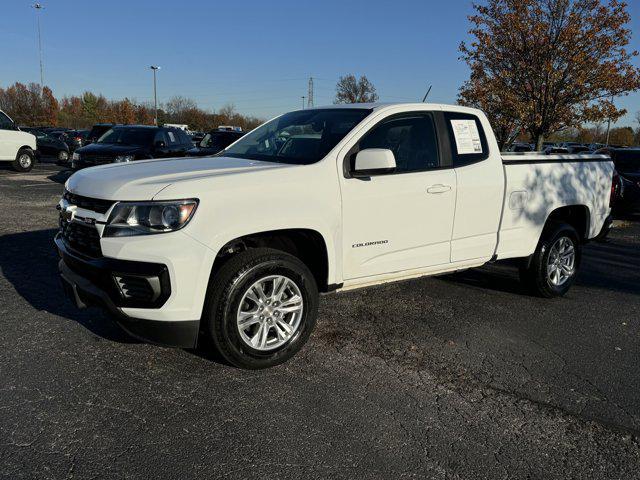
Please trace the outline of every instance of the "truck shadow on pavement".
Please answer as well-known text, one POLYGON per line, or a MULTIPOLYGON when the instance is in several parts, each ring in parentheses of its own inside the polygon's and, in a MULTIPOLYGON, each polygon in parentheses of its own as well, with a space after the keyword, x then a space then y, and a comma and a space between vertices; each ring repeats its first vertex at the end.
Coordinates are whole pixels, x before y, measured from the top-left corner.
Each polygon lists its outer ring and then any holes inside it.
MULTIPOLYGON (((640 295, 640 225, 636 224, 611 233, 609 238, 605 243, 591 242, 584 247, 580 270, 575 284, 582 287, 603 289, 623 293, 640 295), (631 232, 635 235, 625 235, 631 232)), ((529 295, 519 281, 517 267, 514 262, 496 263, 496 264, 447 275, 442 278, 452 282, 519 295, 529 295)))
POLYGON ((36 309, 76 321, 97 336, 120 343, 141 343, 125 332, 101 310, 96 308, 80 310, 73 306, 64 294, 58 275, 58 255, 53 242, 57 229, 47 229, 0 236, 0 269, 4 277, 26 301, 36 309))

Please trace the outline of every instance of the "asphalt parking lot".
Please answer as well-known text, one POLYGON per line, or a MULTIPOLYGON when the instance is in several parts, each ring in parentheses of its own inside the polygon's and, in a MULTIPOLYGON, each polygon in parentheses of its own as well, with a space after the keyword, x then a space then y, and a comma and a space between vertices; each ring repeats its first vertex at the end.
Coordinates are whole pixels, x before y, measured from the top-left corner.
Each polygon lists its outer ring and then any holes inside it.
POLYGON ((564 299, 545 300, 528 296, 519 288, 513 269, 498 265, 448 276, 415 280, 322 298, 318 326, 309 343, 291 362, 268 371, 250 372, 232 368, 201 352, 161 348, 132 340, 98 310, 77 310, 64 298, 57 277, 57 255, 51 242, 57 225, 56 205, 66 175, 53 165, 42 164, 27 175, 0 168, 0 465, 3 478, 335 478, 563 478, 638 478, 640 462, 640 222, 630 222, 614 231, 608 243, 588 245, 577 284, 564 299))

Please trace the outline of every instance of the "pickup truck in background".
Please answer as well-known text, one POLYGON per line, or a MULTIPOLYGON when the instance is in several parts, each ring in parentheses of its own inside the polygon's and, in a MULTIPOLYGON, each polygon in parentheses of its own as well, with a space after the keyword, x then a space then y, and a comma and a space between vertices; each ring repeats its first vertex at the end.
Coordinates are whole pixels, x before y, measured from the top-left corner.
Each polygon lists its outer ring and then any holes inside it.
POLYGON ((293 356, 307 340, 316 322, 319 294, 477 267, 497 260, 518 259, 522 281, 536 294, 550 298, 565 294, 574 281, 580 264, 582 244, 598 235, 609 220, 614 166, 607 155, 501 154, 486 116, 480 111, 464 107, 432 104, 358 104, 309 109, 288 113, 267 122, 213 157, 150 160, 102 166, 79 171, 68 179, 60 206, 60 230, 55 240, 61 259, 59 265, 65 290, 78 306, 99 304, 115 314, 119 324, 132 335, 159 344, 182 347, 213 346, 232 364, 244 368, 263 368, 278 364, 293 356))
POLYGON ((10 162, 13 169, 19 172, 27 172, 32 169, 36 161, 36 137, 32 134, 27 132, 21 131, 18 127, 8 115, 0 110, 0 162, 10 162))

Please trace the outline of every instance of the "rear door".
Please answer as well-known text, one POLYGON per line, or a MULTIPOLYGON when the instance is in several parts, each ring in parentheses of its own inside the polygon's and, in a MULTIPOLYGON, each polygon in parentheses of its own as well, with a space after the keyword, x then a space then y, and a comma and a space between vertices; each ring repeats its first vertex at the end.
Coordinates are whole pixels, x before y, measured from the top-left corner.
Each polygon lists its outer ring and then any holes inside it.
POLYGON ((491 128, 485 118, 482 119, 473 114, 464 112, 444 112, 445 127, 450 144, 451 155, 457 183, 455 219, 451 243, 451 262, 458 262, 472 260, 489 260, 493 255, 496 247, 504 194, 504 175, 501 156, 493 136, 488 137, 485 132, 491 128))
POLYGON ((370 148, 382 148, 391 150, 394 154, 397 166, 395 171, 373 175, 367 178, 344 178, 342 184, 343 226, 343 276, 345 280, 381 275, 438 265, 447 265, 450 261, 450 243, 455 205, 456 183, 454 170, 443 164, 433 115, 429 112, 410 112, 387 117, 371 128, 347 154, 347 161, 352 169, 356 151, 370 148))

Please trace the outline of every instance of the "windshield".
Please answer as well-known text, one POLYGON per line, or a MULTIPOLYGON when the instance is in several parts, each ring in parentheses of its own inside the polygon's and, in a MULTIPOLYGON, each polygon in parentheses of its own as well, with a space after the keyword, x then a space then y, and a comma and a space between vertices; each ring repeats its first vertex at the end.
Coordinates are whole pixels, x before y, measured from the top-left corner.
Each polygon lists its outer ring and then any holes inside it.
POLYGON ((371 113, 371 109, 317 109, 297 111, 285 114, 261 126, 241 139, 222 153, 226 156, 282 163, 286 163, 302 165, 311 164, 320 160, 344 138, 346 134, 371 113))
POLYGON ((640 150, 619 150, 615 152, 614 156, 614 160, 615 166, 617 171, 621 173, 640 173, 640 150))
POLYGON ((228 146, 241 136, 227 133, 217 132, 213 132, 211 133, 207 133, 206 135, 199 144, 199 147, 204 148, 216 148, 221 150, 228 146))
POLYGON ((120 127, 110 129, 98 139, 97 143, 102 144, 115 144, 139 146, 146 146, 151 144, 155 135, 156 131, 155 129, 145 128, 132 128, 120 127))

